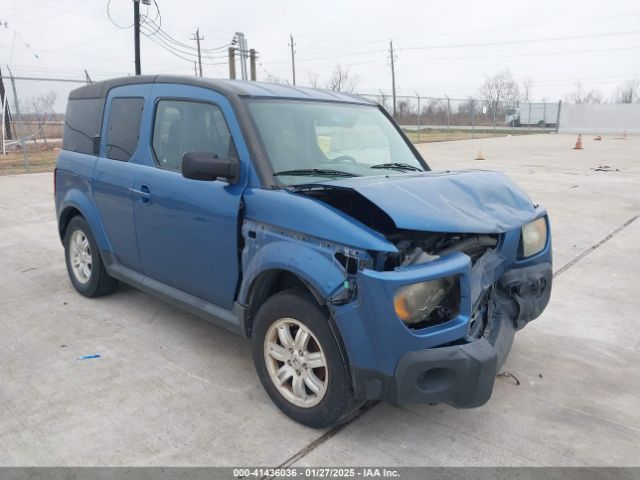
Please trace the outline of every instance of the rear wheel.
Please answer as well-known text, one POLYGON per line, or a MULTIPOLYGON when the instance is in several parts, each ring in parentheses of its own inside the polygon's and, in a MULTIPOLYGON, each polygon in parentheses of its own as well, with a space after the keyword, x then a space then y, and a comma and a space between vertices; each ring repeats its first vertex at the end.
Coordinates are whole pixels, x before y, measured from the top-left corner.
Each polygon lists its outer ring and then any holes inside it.
POLYGON ((253 359, 261 382, 274 403, 286 414, 295 420, 308 426, 318 428, 330 426, 346 418, 355 411, 359 403, 354 397, 347 370, 343 362, 339 347, 329 326, 329 320, 311 296, 298 288, 278 293, 264 303, 256 316, 253 333, 253 359))
POLYGON ((87 223, 82 217, 76 216, 69 223, 66 229, 64 242, 66 263, 69 276, 74 288, 81 294, 88 297, 95 297, 105 295, 114 291, 118 284, 117 280, 109 276, 100 256, 95 240, 87 223))

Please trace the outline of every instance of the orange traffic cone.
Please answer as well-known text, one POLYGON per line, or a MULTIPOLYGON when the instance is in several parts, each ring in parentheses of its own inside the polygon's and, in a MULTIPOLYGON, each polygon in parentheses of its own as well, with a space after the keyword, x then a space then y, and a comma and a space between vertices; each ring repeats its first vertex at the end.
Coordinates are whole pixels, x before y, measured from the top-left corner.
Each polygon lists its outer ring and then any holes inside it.
POLYGON ((583 149, 582 144, 582 139, 581 134, 579 134, 575 145, 574 148, 575 149, 583 149))
POLYGON ((476 160, 485 160, 485 156, 484 158, 481 148, 480 150, 479 148, 478 153, 475 159, 476 160))

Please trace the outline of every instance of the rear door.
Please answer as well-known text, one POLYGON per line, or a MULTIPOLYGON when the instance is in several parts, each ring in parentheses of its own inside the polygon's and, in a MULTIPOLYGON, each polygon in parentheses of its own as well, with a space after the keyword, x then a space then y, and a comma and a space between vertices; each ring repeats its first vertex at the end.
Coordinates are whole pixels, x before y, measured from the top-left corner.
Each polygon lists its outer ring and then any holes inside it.
POLYGON ((247 176, 246 150, 230 105, 225 97, 210 90, 182 85, 155 84, 152 91, 153 107, 145 121, 151 128, 146 149, 146 167, 138 172, 134 184, 135 195, 134 214, 140 255, 144 274, 153 279, 227 309, 232 308, 239 276, 238 243, 240 202, 247 176), (241 174, 239 183, 231 185, 224 180, 200 181, 187 179, 181 176, 182 155, 190 151, 216 153, 220 158, 235 156, 241 160, 241 174), (246 153, 239 156, 238 151, 246 153))
POLYGON ((141 271, 141 265, 138 253, 133 214, 133 200, 132 191, 137 170, 140 166, 139 138, 145 102, 151 90, 151 85, 132 85, 113 89, 106 98, 104 118, 101 135, 100 153, 95 165, 93 176, 93 187, 95 203, 113 252, 121 264, 136 271, 141 271))

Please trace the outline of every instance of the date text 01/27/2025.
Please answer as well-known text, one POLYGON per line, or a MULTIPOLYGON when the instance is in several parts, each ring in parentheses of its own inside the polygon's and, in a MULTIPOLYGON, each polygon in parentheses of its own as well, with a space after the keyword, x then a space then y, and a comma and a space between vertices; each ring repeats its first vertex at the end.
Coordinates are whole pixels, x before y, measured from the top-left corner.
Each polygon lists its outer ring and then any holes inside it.
POLYGON ((237 478, 256 477, 263 478, 261 477, 302 478, 320 478, 324 479, 339 478, 398 478, 401 474, 395 469, 368 467, 353 468, 313 467, 300 468, 292 467, 286 467, 284 468, 242 468, 233 470, 233 476, 237 478))

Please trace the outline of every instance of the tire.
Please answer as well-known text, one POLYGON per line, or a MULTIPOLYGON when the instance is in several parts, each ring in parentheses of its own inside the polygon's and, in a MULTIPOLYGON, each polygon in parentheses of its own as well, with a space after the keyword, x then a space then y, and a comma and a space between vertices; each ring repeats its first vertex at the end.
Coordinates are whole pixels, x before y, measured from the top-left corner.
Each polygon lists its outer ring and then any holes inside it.
POLYGON ((67 271, 72 284, 79 293, 87 297, 97 297, 112 293, 116 288, 118 284, 117 280, 109 276, 103 263, 94 237, 86 221, 80 216, 76 216, 71 219, 66 229, 64 241, 67 271))
POLYGON ((277 293, 263 304, 256 315, 252 338, 253 358, 257 372, 263 386, 274 403, 289 417, 309 427, 318 428, 328 427, 346 419, 356 411, 360 403, 355 399, 347 370, 326 314, 318 305, 313 298, 304 291, 296 288, 277 293))

